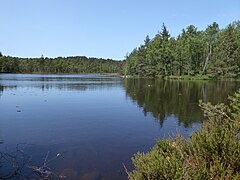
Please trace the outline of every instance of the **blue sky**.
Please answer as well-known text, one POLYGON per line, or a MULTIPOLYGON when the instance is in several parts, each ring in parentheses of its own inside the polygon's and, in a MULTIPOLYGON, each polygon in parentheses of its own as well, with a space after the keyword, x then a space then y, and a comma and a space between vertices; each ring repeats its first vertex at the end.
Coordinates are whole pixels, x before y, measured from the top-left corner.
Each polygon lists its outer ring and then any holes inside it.
POLYGON ((240 0, 202 0, 200 1, 188 0, 117 0, 28 0, 0 0, 0 50, 4 55, 8 55, 22 57, 39 57, 43 55, 48 57, 67 56, 84 55, 90 57, 98 57, 118 59, 123 59, 127 52, 131 52, 133 48, 140 45, 148 34, 151 38, 161 29, 162 23, 165 23, 172 36, 177 36, 181 30, 191 24, 195 25, 200 30, 205 28, 210 24, 215 21, 223 28, 235 20, 240 20, 240 0))

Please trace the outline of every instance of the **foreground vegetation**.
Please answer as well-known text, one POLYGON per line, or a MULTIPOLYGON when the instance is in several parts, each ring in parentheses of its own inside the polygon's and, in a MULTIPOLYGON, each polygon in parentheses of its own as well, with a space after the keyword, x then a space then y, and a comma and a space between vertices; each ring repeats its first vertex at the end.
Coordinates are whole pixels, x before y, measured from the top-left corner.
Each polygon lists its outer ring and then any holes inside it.
POLYGON ((229 97, 230 101, 230 105, 218 104, 214 106, 209 103, 204 103, 200 102, 200 105, 204 112, 204 113, 208 120, 204 122, 201 129, 191 135, 189 139, 185 139, 180 136, 163 140, 159 140, 149 153, 137 153, 132 160, 136 169, 129 173, 128 172, 129 179, 133 180, 156 179, 233 179, 240 179, 240 88, 233 96, 229 97))
POLYGON ((240 22, 238 21, 229 24, 225 29, 220 29, 218 24, 215 22, 208 26, 205 30, 199 31, 196 26, 191 25, 184 29, 182 31, 177 37, 171 37, 164 23, 161 31, 156 34, 154 38, 150 39, 148 35, 143 44, 133 50, 126 58, 125 75, 144 77, 158 77, 178 79, 180 78, 191 79, 209 79, 221 77, 231 77, 235 78, 240 76, 240 22))
POLYGON ((110 59, 94 58, 88 58, 84 56, 67 57, 47 58, 42 57, 40 58, 20 58, 8 56, 3 56, 0 52, 0 72, 17 73, 117 73, 121 72, 122 68, 122 61, 115 61, 110 59))

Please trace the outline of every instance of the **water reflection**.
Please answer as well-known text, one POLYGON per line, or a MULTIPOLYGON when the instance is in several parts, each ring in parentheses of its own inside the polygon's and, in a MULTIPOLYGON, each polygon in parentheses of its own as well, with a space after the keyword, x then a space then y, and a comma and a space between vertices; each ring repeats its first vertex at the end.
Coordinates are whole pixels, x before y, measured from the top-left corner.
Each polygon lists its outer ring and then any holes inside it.
POLYGON ((206 102, 211 102, 214 104, 221 102, 227 103, 227 96, 234 93, 240 86, 240 81, 177 81, 153 79, 130 79, 132 78, 122 79, 108 75, 84 74, 86 75, 52 75, 34 74, 36 75, 28 74, 1 74, 0 79, 0 98, 4 90, 17 90, 17 88, 26 88, 19 92, 25 93, 33 88, 40 89, 44 92, 52 89, 56 89, 59 91, 81 91, 94 90, 109 89, 116 87, 123 86, 127 96, 142 109, 145 116, 149 113, 151 114, 155 121, 159 122, 161 128, 163 127, 163 123, 169 117, 173 116, 177 118, 179 125, 182 124, 187 128, 193 123, 201 123, 204 119, 202 112, 198 106, 198 101, 201 99, 206 102))
MULTIPOLYGON (((32 156, 34 161, 41 165, 43 158, 49 150, 52 157, 58 153, 62 154, 52 165, 52 170, 58 174, 64 174, 70 179, 107 179, 127 179, 122 163, 131 171, 131 156, 138 151, 147 151, 154 145, 157 138, 162 138, 178 130, 185 137, 199 127, 199 123, 203 120, 202 113, 197 105, 199 99, 215 103, 220 102, 226 102, 227 95, 232 93, 240 86, 239 82, 228 82, 220 81, 216 82, 198 81, 168 81, 144 79, 122 79, 105 75, 33 75, 11 74, 0 74, 0 92, 1 96, 0 103, 0 140, 4 138, 4 144, 0 146, 14 150, 17 143, 27 143, 32 145, 23 151, 32 156)), ((4 170, 0 167, 0 173, 4 170)))
POLYGON ((163 126, 163 122, 170 116, 173 115, 178 118, 179 123, 183 123, 185 127, 189 127, 193 122, 202 122, 204 118, 202 113, 198 105, 199 100, 201 99, 206 102, 208 101, 214 104, 221 102, 227 102, 227 98, 229 94, 233 94, 240 86, 239 82, 219 81, 168 81, 153 79, 124 79, 123 85, 126 91, 126 95, 129 97, 140 106, 143 110, 144 115, 151 113, 155 120, 159 122, 161 127, 163 126))
POLYGON ((0 83, 0 98, 2 94, 4 89, 4 88, 0 83))
POLYGON ((120 78, 115 77, 115 78, 109 75, 99 75, 94 74, 76 75, 56 75, 36 74, 1 74, 0 79, 0 93, 4 92, 3 91, 3 88, 8 88, 9 89, 27 87, 30 89, 33 88, 41 89, 42 91, 46 91, 54 88, 60 90, 67 90, 65 91, 72 90, 82 91, 91 90, 105 88, 110 88, 120 84, 120 78))

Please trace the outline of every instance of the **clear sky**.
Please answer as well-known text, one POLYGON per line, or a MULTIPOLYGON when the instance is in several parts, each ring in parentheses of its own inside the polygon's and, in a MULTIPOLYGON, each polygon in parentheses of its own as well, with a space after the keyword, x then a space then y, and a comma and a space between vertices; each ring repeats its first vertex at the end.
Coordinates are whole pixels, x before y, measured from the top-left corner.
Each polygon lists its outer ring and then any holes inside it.
POLYGON ((205 28, 210 24, 215 21, 223 28, 229 24, 236 20, 240 20, 240 0, 0 0, 0 50, 4 55, 8 55, 22 57, 39 57, 43 55, 48 57, 67 56, 83 55, 91 57, 99 57, 117 59, 123 59, 127 52, 131 52, 133 48, 139 46, 148 34, 151 38, 160 30, 163 22, 165 23, 172 36, 177 36, 181 30, 191 24, 195 25, 200 30, 205 28))

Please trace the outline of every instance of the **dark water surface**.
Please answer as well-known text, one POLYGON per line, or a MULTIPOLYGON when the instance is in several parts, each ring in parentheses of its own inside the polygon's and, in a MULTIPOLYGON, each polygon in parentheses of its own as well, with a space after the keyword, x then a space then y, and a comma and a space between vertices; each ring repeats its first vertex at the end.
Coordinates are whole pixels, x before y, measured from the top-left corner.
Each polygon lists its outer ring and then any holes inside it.
MULTIPOLYGON (((214 104, 221 102, 227 102, 227 96, 234 93, 240 86, 240 82, 232 81, 170 81, 143 79, 123 79, 106 75, 44 75, 0 74, 0 140, 4 141, 0 146, 2 151, 13 151, 17 144, 21 143, 25 153, 32 156, 31 165, 41 165, 47 153, 53 158, 58 153, 62 154, 50 164, 52 171, 66 179, 127 179, 123 164, 130 170, 132 169, 131 160, 132 155, 138 151, 148 151, 155 143, 156 139, 165 137, 177 131, 186 137, 190 133, 198 128, 204 119, 202 113, 198 107, 198 100, 210 101, 214 104)), ((0 174, 7 170, 1 167, 0 174)))

